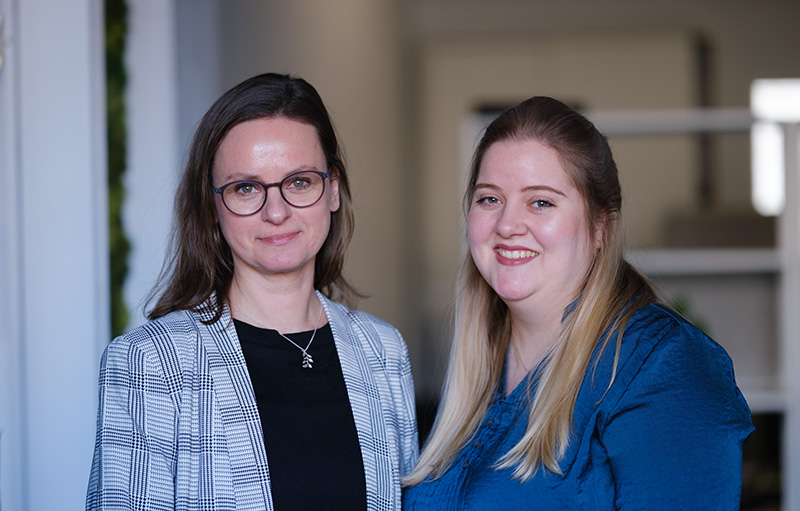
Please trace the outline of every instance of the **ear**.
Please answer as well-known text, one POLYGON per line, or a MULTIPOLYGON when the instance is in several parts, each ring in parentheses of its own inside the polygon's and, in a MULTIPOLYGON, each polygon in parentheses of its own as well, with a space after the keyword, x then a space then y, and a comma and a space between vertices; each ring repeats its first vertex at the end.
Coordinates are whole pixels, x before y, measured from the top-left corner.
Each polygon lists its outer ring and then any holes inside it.
POLYGON ((594 245, 595 249, 600 250, 604 243, 607 226, 608 215, 605 213, 601 213, 595 220, 594 230, 593 234, 594 238, 594 245))
POLYGON ((331 212, 335 212, 339 209, 340 205, 339 184, 339 176, 338 169, 333 168, 330 172, 330 186, 331 190, 330 209, 331 212))

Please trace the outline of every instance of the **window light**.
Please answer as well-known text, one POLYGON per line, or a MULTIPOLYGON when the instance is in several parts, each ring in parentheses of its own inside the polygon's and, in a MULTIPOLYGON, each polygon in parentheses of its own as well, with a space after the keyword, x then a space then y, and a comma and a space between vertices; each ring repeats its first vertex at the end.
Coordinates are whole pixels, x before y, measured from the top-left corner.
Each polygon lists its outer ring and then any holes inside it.
POLYGON ((755 121, 751 129, 752 181, 752 203, 758 213, 765 216, 775 216, 782 213, 785 202, 785 187, 784 130, 780 123, 800 123, 800 79, 761 79, 753 82, 751 89, 751 108, 755 121))

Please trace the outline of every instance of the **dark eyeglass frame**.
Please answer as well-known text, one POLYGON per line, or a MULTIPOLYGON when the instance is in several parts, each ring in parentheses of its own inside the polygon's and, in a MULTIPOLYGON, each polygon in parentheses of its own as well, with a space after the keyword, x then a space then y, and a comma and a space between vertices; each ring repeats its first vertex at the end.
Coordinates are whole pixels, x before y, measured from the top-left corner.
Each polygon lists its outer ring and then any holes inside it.
POLYGON ((218 188, 212 187, 215 193, 219 194, 223 203, 228 211, 234 215, 243 217, 255 215, 261 211, 266 203, 268 195, 268 188, 277 187, 281 196, 286 203, 291 206, 298 209, 302 209, 310 207, 319 202, 324 195, 325 191, 325 180, 331 176, 330 172, 324 172, 313 170, 302 170, 290 174, 280 181, 266 184, 256 180, 249 179, 232 181, 218 188), (308 173, 317 174, 322 180, 322 189, 318 198, 313 202, 307 205, 298 206, 294 204, 284 196, 283 184, 299 175, 308 173), (264 196, 262 204, 252 213, 242 214, 236 212, 231 209, 226 202, 224 193, 227 188, 234 185, 244 184, 249 183, 263 187, 264 191, 264 196))

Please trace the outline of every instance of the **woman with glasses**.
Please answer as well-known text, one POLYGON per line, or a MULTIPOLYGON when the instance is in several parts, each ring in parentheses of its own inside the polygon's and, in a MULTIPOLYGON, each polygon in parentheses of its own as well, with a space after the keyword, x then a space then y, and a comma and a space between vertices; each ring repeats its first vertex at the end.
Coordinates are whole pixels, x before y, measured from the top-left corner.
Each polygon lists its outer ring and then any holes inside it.
POLYGON ((96 444, 86 509, 285 510, 305 509, 388 510, 400 507, 400 478, 410 470, 417 457, 417 436, 412 379, 406 345, 392 325, 332 300, 352 303, 357 294, 342 274, 344 254, 352 233, 353 213, 347 175, 332 125, 318 92, 303 79, 277 74, 265 74, 249 79, 226 92, 208 111, 198 127, 175 199, 176 218, 170 257, 154 294, 157 298, 149 314, 150 322, 112 341, 104 354, 100 374, 100 403, 96 444))
POLYGON ((404 510, 617 510, 738 509, 742 474, 742 443, 752 431, 749 409, 734 380, 732 362, 721 347, 674 312, 659 303, 650 282, 624 260, 620 182, 608 142, 587 119, 557 100, 536 96, 502 113, 488 126, 476 150, 464 200, 469 251, 460 275, 453 346, 444 390, 435 425, 414 471, 405 478, 404 510))

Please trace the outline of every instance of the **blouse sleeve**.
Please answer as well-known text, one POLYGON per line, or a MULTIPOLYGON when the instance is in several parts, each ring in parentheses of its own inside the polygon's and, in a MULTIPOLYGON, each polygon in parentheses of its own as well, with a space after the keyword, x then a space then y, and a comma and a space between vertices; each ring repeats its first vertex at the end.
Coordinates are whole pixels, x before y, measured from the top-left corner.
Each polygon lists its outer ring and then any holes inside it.
POLYGON ((657 342, 627 386, 606 423, 601 436, 610 461, 616 488, 617 510, 652 509, 739 509, 742 472, 742 444, 753 430, 749 409, 734 380, 732 363, 722 348, 690 325, 678 324, 657 342))
POLYGON ((115 339, 107 348, 101 360, 99 383, 99 405, 95 448, 86 502, 86 510, 166 510, 175 508, 174 489, 174 424, 176 416, 174 398, 160 368, 160 364, 127 338, 115 339))

